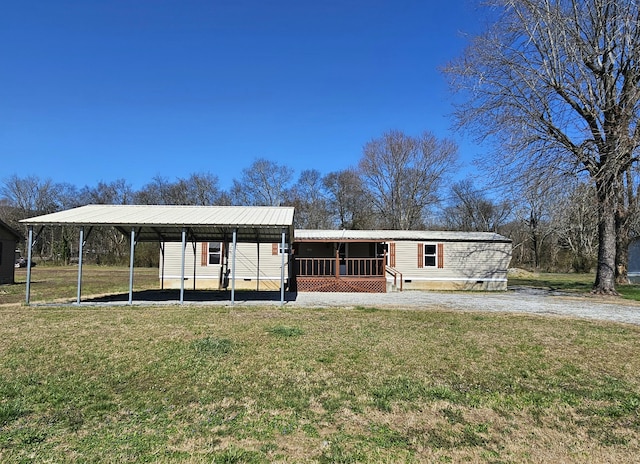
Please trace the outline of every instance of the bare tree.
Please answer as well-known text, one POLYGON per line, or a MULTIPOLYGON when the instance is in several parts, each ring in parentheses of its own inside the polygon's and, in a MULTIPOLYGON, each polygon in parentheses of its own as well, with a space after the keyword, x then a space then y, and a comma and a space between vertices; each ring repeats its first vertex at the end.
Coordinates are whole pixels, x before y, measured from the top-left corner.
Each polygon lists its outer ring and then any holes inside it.
POLYGON ((446 227, 453 230, 498 232, 501 226, 503 226, 513 210, 510 201, 504 200, 496 201, 487 197, 484 193, 475 188, 471 180, 466 179, 453 184, 450 189, 450 205, 444 209, 444 222, 446 227))
POLYGON ((560 246, 570 251, 571 255, 571 266, 575 272, 590 272, 597 259, 597 249, 598 245, 597 232, 598 221, 597 212, 592 206, 595 200, 596 193, 593 185, 580 182, 573 191, 563 197, 558 196, 553 221, 560 246))
POLYGON ((341 171, 333 172, 326 175, 323 179, 323 184, 327 192, 329 209, 334 213, 334 226, 343 229, 366 229, 376 226, 371 202, 367 191, 364 186, 361 178, 355 169, 347 169, 341 171))
POLYGON ((251 166, 242 170, 242 175, 240 180, 233 180, 233 185, 231 191, 231 195, 235 204, 242 205, 265 206, 281 206, 284 202, 286 192, 291 182, 293 171, 290 167, 284 166, 262 158, 253 162, 251 166))
POLYGON ((97 204, 108 204, 121 205, 132 204, 134 199, 134 193, 130 184, 124 179, 118 179, 111 182, 105 182, 101 181, 94 187, 85 186, 81 191, 81 195, 88 203, 97 204))
POLYGON ((144 185, 140 190, 135 193, 135 203, 139 204, 154 205, 152 204, 163 205, 172 204, 170 190, 172 184, 165 178, 159 175, 152 177, 152 181, 144 185))
POLYGON ((301 172, 300 176, 297 182, 287 193, 287 203, 296 207, 295 224, 297 228, 318 229, 330 228, 332 224, 331 213, 329 209, 325 189, 322 180, 322 176, 320 172, 316 170, 306 170, 301 172))
POLYGON ((192 173, 187 179, 178 178, 174 183, 159 175, 155 176, 150 183, 146 184, 142 189, 135 194, 135 202, 139 204, 191 205, 198 205, 202 206, 215 205, 224 203, 223 195, 218 186, 218 177, 208 172, 204 173, 192 173))
POLYGON ((540 177, 551 171, 573 173, 579 170, 585 171, 596 187, 599 239, 597 272, 593 291, 600 293, 615 293, 615 263, 616 243, 615 216, 622 176, 636 160, 635 153, 640 141, 640 129, 637 123, 640 104, 640 7, 635 0, 488 0, 500 15, 494 26, 472 43, 462 57, 447 67, 454 88, 467 91, 468 100, 458 107, 457 119, 460 124, 472 126, 481 137, 496 136, 502 147, 497 157, 513 176, 533 169, 540 177))
MULTIPOLYGON (((532 179, 522 187, 519 193, 519 204, 516 210, 516 216, 523 225, 526 232, 526 240, 524 246, 530 248, 532 259, 532 264, 535 269, 539 269, 543 263, 544 251, 555 236, 555 225, 553 219, 554 214, 557 210, 556 205, 560 197, 562 186, 556 177, 552 176, 532 179)), ((547 259, 547 267, 552 266, 553 259, 547 259)))
POLYGON ((56 186, 51 179, 41 179, 35 176, 20 177, 14 174, 4 180, 0 189, 0 195, 6 199, 9 203, 20 211, 23 216, 19 219, 35 214, 44 214, 56 211, 59 207, 59 201, 57 194, 56 186))
MULTIPOLYGON (((3 181, 0 191, 6 205, 3 209, 4 219, 15 228, 24 232, 26 237, 26 227, 18 222, 19 220, 36 215, 45 214, 68 208, 79 206, 81 197, 75 187, 66 183, 55 183, 48 179, 43 180, 35 176, 20 177, 14 174, 3 181)), ((41 233, 37 241, 34 245, 34 251, 43 259, 57 260, 59 257, 64 259, 68 258, 66 238, 69 232, 63 227, 55 226, 47 229, 45 233, 41 233), (57 250, 65 250, 63 254, 57 250)))
POLYGON ((190 175, 184 182, 188 204, 204 206, 217 205, 220 199, 220 192, 218 186, 218 177, 208 172, 200 174, 196 173, 190 175))
POLYGON ((424 227, 424 216, 427 207, 436 203, 438 199, 437 192, 446 174, 454 168, 457 152, 457 145, 449 140, 439 140, 431 133, 425 132, 419 137, 409 136, 399 131, 388 131, 381 138, 372 140, 365 145, 359 167, 365 183, 371 194, 371 198, 384 228, 404 230, 424 227))

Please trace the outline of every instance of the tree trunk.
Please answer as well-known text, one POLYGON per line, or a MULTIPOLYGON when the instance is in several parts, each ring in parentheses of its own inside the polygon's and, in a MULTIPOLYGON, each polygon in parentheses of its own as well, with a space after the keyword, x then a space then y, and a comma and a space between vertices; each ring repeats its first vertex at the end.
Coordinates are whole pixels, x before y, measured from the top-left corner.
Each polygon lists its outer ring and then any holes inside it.
POLYGON ((615 274, 615 283, 618 285, 625 285, 630 283, 628 277, 628 257, 629 235, 629 216, 628 211, 622 211, 618 209, 615 216, 616 232, 615 274))
POLYGON ((615 197, 606 186, 598 185, 597 191, 598 207, 599 214, 598 223, 598 237, 599 243, 597 268, 596 277, 592 292, 596 294, 611 295, 617 295, 615 288, 615 278, 616 238, 615 197))

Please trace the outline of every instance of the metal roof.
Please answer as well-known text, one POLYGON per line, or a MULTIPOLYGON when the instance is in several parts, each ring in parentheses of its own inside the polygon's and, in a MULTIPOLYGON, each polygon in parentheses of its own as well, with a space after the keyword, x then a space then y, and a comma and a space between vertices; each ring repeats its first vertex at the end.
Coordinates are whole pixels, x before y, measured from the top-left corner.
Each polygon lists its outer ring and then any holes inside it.
POLYGON ((134 228, 137 241, 181 241, 183 227, 187 229, 188 241, 230 241, 234 230, 237 230, 237 241, 253 242, 257 241, 270 242, 280 242, 283 229, 289 242, 293 231, 294 207, 202 206, 179 205, 87 205, 81 207, 22 220, 21 222, 30 225, 113 226, 127 236, 134 228))
POLYGON ((499 234, 488 232, 432 231, 381 230, 323 230, 295 229, 295 241, 371 241, 381 242, 384 241, 446 241, 469 242, 511 242, 511 240, 499 234))

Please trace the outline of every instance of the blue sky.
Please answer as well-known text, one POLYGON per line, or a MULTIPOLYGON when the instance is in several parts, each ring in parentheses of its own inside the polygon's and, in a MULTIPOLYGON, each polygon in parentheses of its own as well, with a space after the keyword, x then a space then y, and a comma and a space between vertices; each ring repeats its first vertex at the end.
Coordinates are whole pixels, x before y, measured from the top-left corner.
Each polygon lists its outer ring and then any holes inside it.
POLYGON ((393 128, 415 136, 425 130, 458 141, 466 167, 480 149, 450 131, 451 96, 438 68, 461 53, 466 43, 465 33, 477 33, 483 24, 472 0, 328 0, 324 1, 262 0, 28 0, 3 3, 0 18, 0 155, 10 169, 0 174, 0 180, 9 175, 34 175, 82 187, 124 178, 137 190, 157 175, 173 180, 199 171, 217 175, 223 189, 258 157, 293 167, 297 176, 303 169, 319 169, 323 174, 357 165, 364 143, 393 128))

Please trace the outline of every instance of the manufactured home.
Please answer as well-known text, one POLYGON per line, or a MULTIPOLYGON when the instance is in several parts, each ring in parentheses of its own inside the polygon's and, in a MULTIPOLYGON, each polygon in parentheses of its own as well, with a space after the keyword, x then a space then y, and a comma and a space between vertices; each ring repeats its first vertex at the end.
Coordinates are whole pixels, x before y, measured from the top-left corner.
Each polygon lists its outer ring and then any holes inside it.
MULTIPOLYGON (((231 245, 223 242, 204 242, 187 245, 185 284, 188 289, 223 289, 229 286, 229 274, 234 267, 232 257, 235 261, 235 287, 239 289, 274 290, 279 288, 284 263, 287 289, 302 292, 383 292, 409 290, 507 290, 507 270, 511 257, 511 240, 495 233, 473 232, 365 230, 299 230, 294 231, 293 244, 267 243, 236 243, 235 253, 230 252, 231 245)), ((162 288, 179 288, 181 276, 181 244, 168 242, 165 246, 160 272, 162 288)))
POLYGON ((235 289, 266 290, 280 290, 280 303, 284 304, 285 290, 304 292, 379 292, 426 289, 452 289, 505 290, 507 286, 507 270, 511 256, 511 240, 493 233, 369 230, 293 230, 294 207, 280 207, 141 205, 87 205, 73 209, 22 220, 28 229, 26 303, 30 304, 31 260, 35 228, 56 225, 73 225, 79 228, 77 304, 81 303, 83 248, 86 238, 94 228, 111 227, 130 239, 129 304, 133 302, 134 259, 136 243, 153 241, 160 243, 161 259, 159 274, 162 289, 180 288, 179 302, 184 303, 185 289, 231 289, 231 304, 235 301, 235 289))

